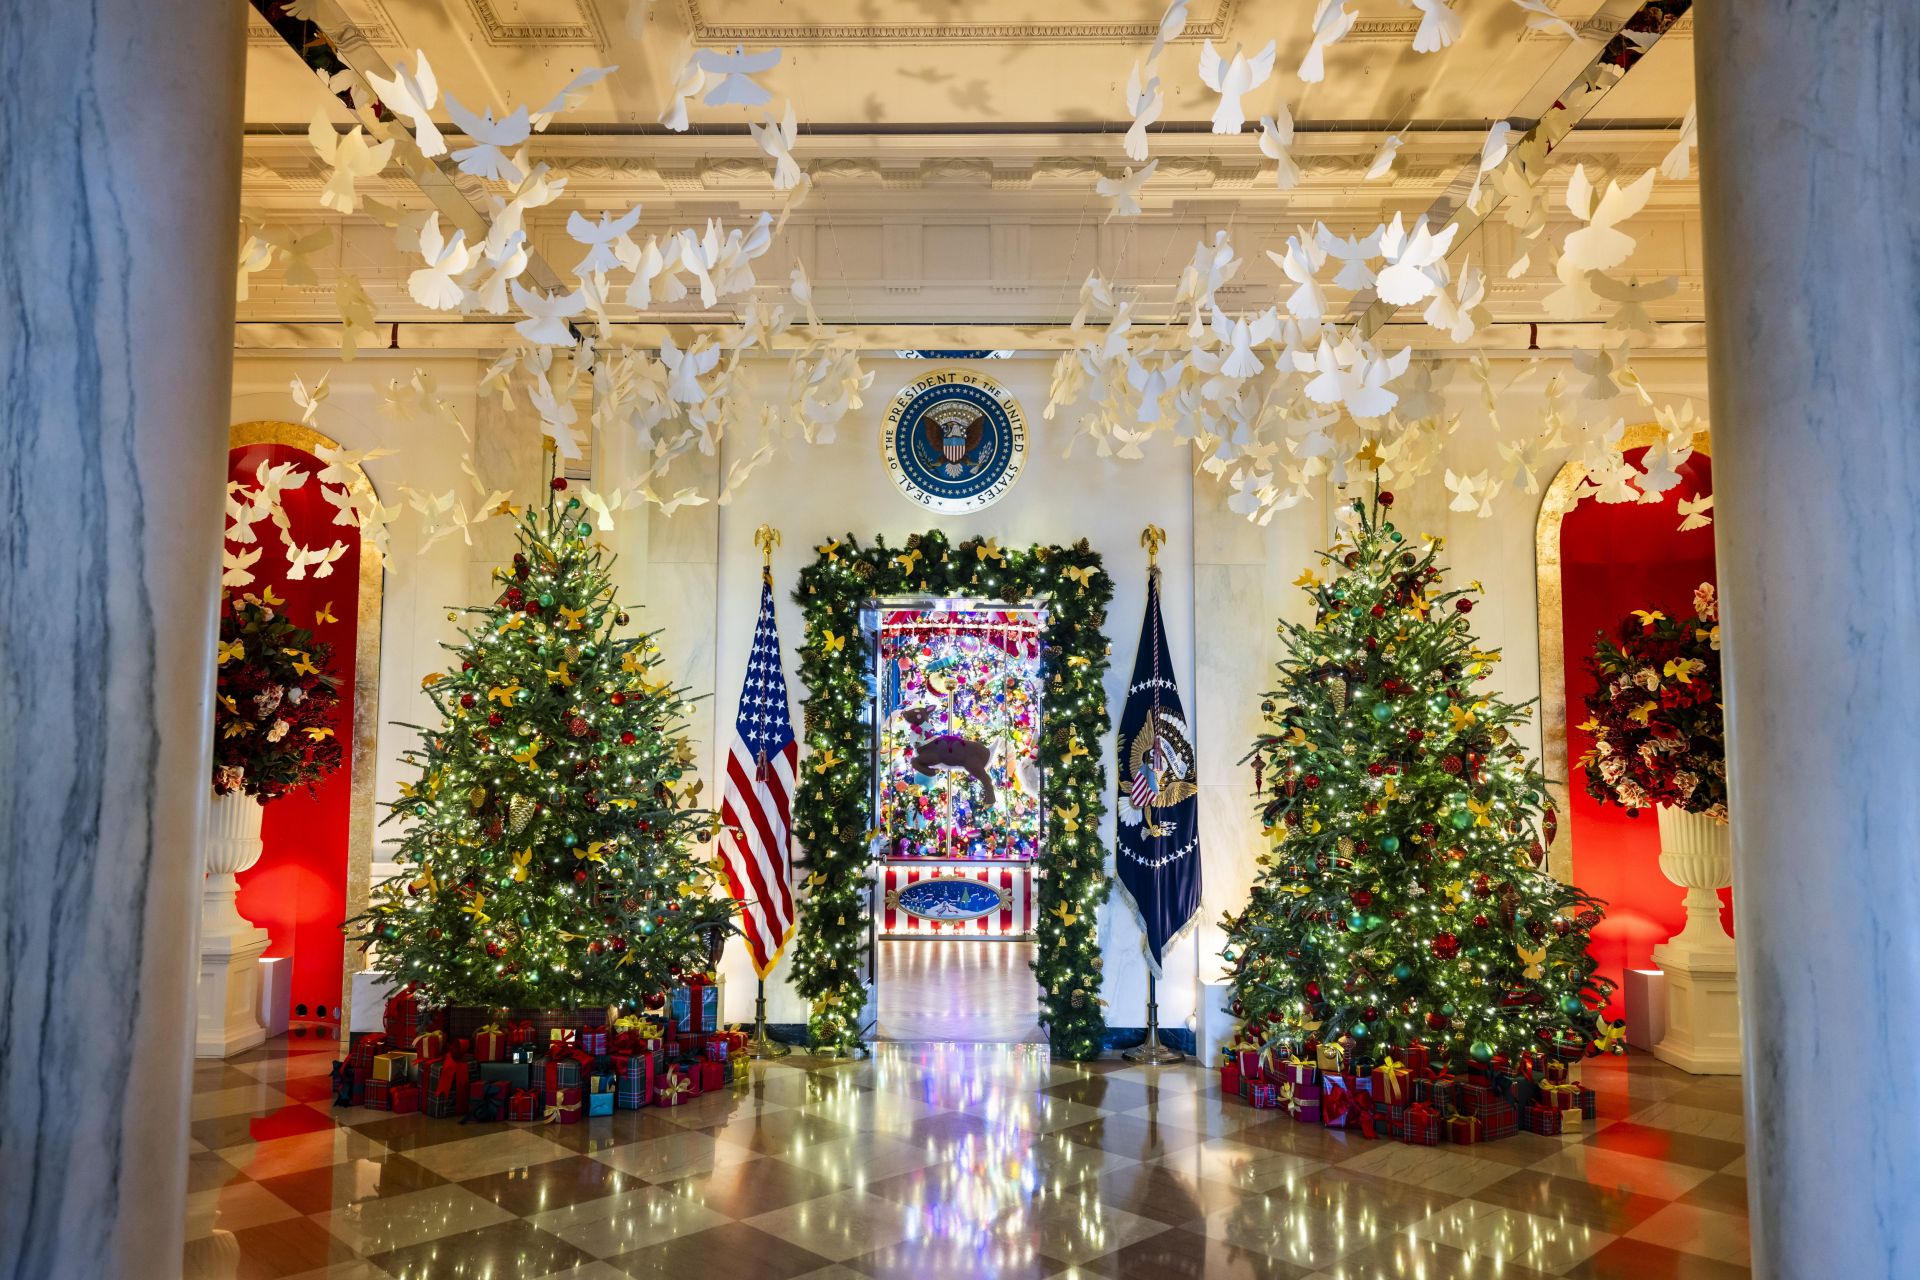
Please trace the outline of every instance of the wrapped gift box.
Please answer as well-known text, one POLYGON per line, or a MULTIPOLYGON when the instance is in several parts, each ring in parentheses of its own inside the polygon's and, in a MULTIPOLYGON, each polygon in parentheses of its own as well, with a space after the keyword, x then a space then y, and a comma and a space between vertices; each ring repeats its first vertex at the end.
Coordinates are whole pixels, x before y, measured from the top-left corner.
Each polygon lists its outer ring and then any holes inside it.
POLYGON ((422 1094, 420 1086, 416 1084, 401 1084, 393 1087, 391 1091, 391 1110, 397 1114, 420 1112, 422 1105, 422 1094))
POLYGON ((373 1062, 375 1057, 388 1050, 389 1044, 384 1034, 376 1032, 361 1032, 352 1034, 348 1059, 360 1081, 364 1081, 373 1078, 373 1062))
POLYGON ((1346 1069, 1346 1061, 1347 1055, 1345 1049, 1339 1043, 1323 1043, 1316 1048, 1316 1065, 1321 1072, 1343 1073, 1346 1069))
POLYGON ((364 1099, 364 1078, 348 1060, 335 1060, 331 1068, 334 1106, 361 1106, 364 1099))
POLYGON ((1371 1077, 1359 1077, 1336 1071, 1322 1070, 1321 1078, 1322 1124, 1331 1128, 1346 1128, 1356 1124, 1359 1116, 1354 1099, 1357 1094, 1369 1094, 1367 1106, 1371 1106, 1371 1077))
POLYGON ((578 1087, 565 1087, 545 1096, 549 1099, 546 1104, 544 1118, 546 1123, 557 1123, 563 1125, 578 1124, 584 1117, 583 1090, 578 1087))
POLYGON ((386 1037, 395 1045, 411 1045, 421 1030, 421 1009, 413 987, 409 985, 386 1001, 384 1016, 384 1026, 386 1037))
POLYGON ((697 1081, 680 1066, 670 1067, 656 1082, 653 1093, 654 1105, 670 1107, 679 1105, 699 1095, 700 1090, 697 1081))
POLYGON ((1222 1094, 1228 1096, 1238 1095, 1241 1078, 1237 1063, 1228 1063, 1219 1068, 1220 1089, 1222 1094))
POLYGON ((1592 1089, 1576 1085, 1576 1101, 1583 1118, 1590 1121, 1597 1118, 1597 1096, 1592 1089))
POLYGON ((544 1071, 545 1087, 550 1091, 562 1088, 581 1088, 584 1073, 582 1064, 578 1058, 570 1057, 550 1060, 545 1064, 544 1071))
POLYGON ((372 1067, 372 1080, 393 1084, 407 1083, 411 1078, 412 1069, 416 1061, 416 1055, 411 1052, 390 1051, 374 1056, 372 1067))
POLYGON ((530 1063, 496 1062, 483 1062, 478 1064, 478 1079, 487 1082, 497 1081, 506 1083, 512 1088, 526 1089, 532 1087, 534 1080, 534 1066, 530 1063))
POLYGON ((639 1109, 649 1104, 653 1092, 655 1073, 654 1059, 651 1054, 614 1055, 613 1061, 617 1081, 616 1090, 616 1105, 622 1109, 639 1109))
POLYGON ((1235 1057, 1240 1080, 1252 1083, 1259 1083, 1264 1081, 1266 1077, 1261 1063, 1261 1054, 1257 1048, 1243 1047, 1235 1050, 1235 1057))
POLYGON ((716 1035, 708 1040, 706 1047, 706 1055, 709 1060, 723 1063, 730 1060, 732 1047, 727 1038, 723 1036, 716 1035))
POLYGON ((1530 1106, 1521 1113, 1521 1127, 1529 1132, 1546 1136, 1559 1136, 1562 1130, 1560 1110, 1542 1102, 1530 1106))
POLYGON ((586 1094, 586 1114, 590 1117, 611 1116, 615 1109, 617 1095, 613 1092, 594 1093, 590 1092, 586 1094))
POLYGON ((1284 1080, 1280 1083, 1281 1105, 1297 1123, 1320 1125, 1322 1121, 1322 1092, 1319 1084, 1299 1085, 1284 1080))
POLYGON ((519 1088, 512 1091, 508 1103, 508 1119, 517 1122, 537 1122, 545 1119, 544 1095, 542 1090, 533 1088, 519 1088))
POLYGON ((1390 1109, 1391 1136, 1402 1142, 1412 1145, 1436 1146, 1441 1142, 1443 1133, 1443 1117, 1437 1109, 1426 1103, 1414 1103, 1390 1109))
POLYGON ((611 1033, 606 1025, 591 1025, 582 1029, 578 1038, 579 1047, 582 1052, 594 1057, 606 1056, 610 1050, 611 1033))
POLYGON ((1443 1115, 1450 1114, 1459 1108, 1460 1102, 1457 1093, 1458 1086, 1453 1077, 1442 1072, 1423 1078, 1416 1078, 1411 1082, 1410 1093, 1412 1102, 1426 1102, 1443 1115))
POLYGON ((474 1065, 470 1059, 450 1054, 425 1065, 421 1072, 423 1110, 430 1116, 444 1118, 464 1114, 474 1065))
POLYGON ((1473 1109, 1469 1114, 1484 1125, 1484 1140, 1496 1140, 1509 1137, 1518 1132, 1519 1124, 1519 1110, 1511 1103, 1501 1098, 1473 1109))
POLYGON ((1485 1124, 1476 1117, 1469 1115, 1452 1115, 1446 1120, 1446 1135, 1449 1142, 1465 1145, 1477 1144, 1486 1140, 1485 1124))
POLYGON ((392 1109, 391 1095, 392 1085, 389 1081, 375 1079, 367 1082, 363 1105, 370 1109, 387 1111, 392 1109))
POLYGON ((1260 1109, 1277 1109, 1280 1105, 1278 1081, 1259 1081, 1251 1085, 1249 1101, 1253 1107, 1260 1109))
POLYGON ((695 977, 673 988, 669 995, 670 1026, 676 1034, 712 1034, 718 1030, 722 987, 724 980, 708 981, 701 977, 695 977))
POLYGON ((700 1092, 711 1092, 719 1090, 729 1082, 726 1070, 728 1064, 708 1059, 694 1064, 694 1073, 698 1081, 700 1092))
POLYGON ((1371 1092, 1376 1103, 1383 1106, 1405 1106, 1411 1102, 1410 1089, 1411 1078, 1408 1068, 1393 1059, 1387 1059, 1375 1067, 1370 1076, 1371 1092))
POLYGON ((1390 1052, 1406 1067, 1413 1078, 1418 1079, 1430 1073, 1432 1067, 1429 1047, 1415 1041, 1405 1047, 1390 1052))
POLYGON ((507 1118, 512 1086, 506 1081, 474 1080, 469 1087, 467 1110, 460 1123, 503 1121, 507 1118))
POLYGON ((1319 1086, 1319 1069, 1313 1062, 1300 1058, 1289 1058, 1278 1067, 1280 1078, 1297 1086, 1319 1086))
POLYGON ((413 1039, 411 1047, 417 1061, 425 1062, 444 1056, 447 1036, 441 1030, 424 1030, 413 1039))
POLYGON ((472 1039, 475 1057, 481 1062, 503 1062, 509 1060, 509 1046, 505 1028, 497 1024, 489 1024, 476 1031, 472 1039))

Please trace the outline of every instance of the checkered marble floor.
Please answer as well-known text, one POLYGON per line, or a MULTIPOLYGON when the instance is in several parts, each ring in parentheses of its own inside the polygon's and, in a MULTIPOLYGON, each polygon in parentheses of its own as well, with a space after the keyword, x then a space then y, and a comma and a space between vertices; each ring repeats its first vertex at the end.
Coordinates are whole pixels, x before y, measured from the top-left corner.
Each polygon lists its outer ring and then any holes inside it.
POLYGON ((1739 1277, 1749 1274, 1743 1125, 1737 1080, 1690 1077, 1640 1054, 1587 1065, 1601 1116, 1578 1141, 1527 1135, 1473 1147, 1418 1148, 1305 1126, 1220 1096, 1215 1075, 1192 1066, 1052 1063, 1043 1046, 885 1044, 869 1060, 754 1063, 750 1083, 673 1108, 625 1111, 572 1126, 483 1126, 329 1106, 329 1046, 277 1044, 198 1071, 192 1108, 187 1278, 565 1277, 569 1280, 944 1277, 1501 1277, 1739 1277))

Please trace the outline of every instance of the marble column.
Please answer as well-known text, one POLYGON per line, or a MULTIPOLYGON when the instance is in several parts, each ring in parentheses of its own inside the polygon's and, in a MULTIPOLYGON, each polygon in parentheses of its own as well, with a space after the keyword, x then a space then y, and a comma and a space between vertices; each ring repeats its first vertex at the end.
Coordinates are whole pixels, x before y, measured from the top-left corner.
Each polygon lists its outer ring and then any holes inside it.
POLYGON ((1723 596, 1738 958, 1742 984, 1754 1266, 1761 1277, 1920 1275, 1920 1179, 1911 1171, 1920 1125, 1906 1072, 1920 998, 1920 688, 1920 362, 1920 6, 1901 0, 1710 0, 1694 7, 1719 573, 1723 596))
POLYGON ((0 651, 0 1275, 144 1277, 176 1273, 182 1243, 202 827, 208 800, 213 643, 231 360, 244 58, 241 0, 95 0, 89 4, 10 5, 0 49, 0 651))

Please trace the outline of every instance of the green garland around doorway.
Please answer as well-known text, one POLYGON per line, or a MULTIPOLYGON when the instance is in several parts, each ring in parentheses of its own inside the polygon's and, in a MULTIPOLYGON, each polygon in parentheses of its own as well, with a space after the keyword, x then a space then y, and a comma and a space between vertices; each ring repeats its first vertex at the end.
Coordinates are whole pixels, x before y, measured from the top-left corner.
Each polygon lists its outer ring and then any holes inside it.
POLYGON ((1104 744, 1111 725, 1102 682, 1109 662, 1103 626, 1113 584, 1085 539, 1069 547, 1001 548, 993 538, 952 544, 937 530, 910 537, 904 549, 890 548, 883 539, 863 548, 851 535, 818 546, 818 560, 801 572, 795 598, 805 611, 806 632, 799 671, 809 691, 803 706, 803 736, 810 754, 802 761, 793 827, 805 854, 802 902, 794 956, 796 989, 811 1002, 810 1040, 821 1051, 848 1052, 860 1041, 867 999, 859 977, 868 933, 862 897, 870 857, 872 764, 866 664, 860 655, 860 610, 873 599, 912 595, 1042 603, 1048 607, 1045 726, 1041 747, 1046 834, 1037 875, 1037 976, 1041 1010, 1055 1055, 1083 1061, 1099 1054, 1104 1027, 1096 914, 1109 889, 1099 829, 1106 803, 1104 744))

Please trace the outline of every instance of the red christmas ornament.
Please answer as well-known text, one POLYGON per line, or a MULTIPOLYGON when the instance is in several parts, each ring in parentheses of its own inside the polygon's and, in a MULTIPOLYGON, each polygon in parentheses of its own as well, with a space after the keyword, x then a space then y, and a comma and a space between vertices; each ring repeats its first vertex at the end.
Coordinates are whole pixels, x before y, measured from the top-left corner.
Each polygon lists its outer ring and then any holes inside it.
POLYGON ((1389 491, 1381 491, 1378 495, 1377 500, 1378 504, 1383 507, 1391 507, 1394 502, 1394 495, 1389 491))
POLYGON ((1413 742, 1422 742, 1425 736, 1424 731, 1416 727, 1417 728, 1410 728, 1407 732, 1407 738, 1413 742))
POLYGON ((488 956, 493 958, 497 958, 503 953, 501 948, 497 943, 487 942, 485 949, 488 956))
POLYGON ((1317 774, 1308 773, 1304 778, 1303 783, 1309 790, 1316 789, 1320 786, 1321 780, 1317 774))
POLYGON ((1455 600, 1454 607, 1458 613, 1465 614, 1471 612, 1473 605, 1471 600, 1464 597, 1460 597, 1455 600))
POLYGON ((1370 776, 1380 776, 1384 773, 1385 769, 1384 765, 1379 762, 1373 762, 1368 765, 1368 772, 1370 776))
POLYGON ((1384 605, 1377 603, 1371 607, 1370 612, 1371 616, 1378 618, 1384 617, 1386 610, 1384 605))
POLYGON ((569 720, 568 728, 571 735, 577 738, 586 737, 591 731, 591 726, 583 717, 575 716, 569 720))
POLYGON ((609 940, 609 947, 617 954, 625 951, 627 944, 625 938, 620 936, 615 936, 609 940))
POLYGON ((1379 1007, 1370 1005, 1362 1010, 1363 1019, 1369 1023, 1377 1021, 1380 1015, 1379 1007))
POLYGON ((620 736, 619 740, 622 745, 632 746, 636 741, 636 735, 630 731, 623 731, 620 736))
POLYGON ((497 712, 493 712, 488 715, 487 722, 490 727, 500 727, 503 723, 503 716, 497 712))
POLYGON ((475 695, 471 693, 464 693, 460 699, 460 705, 464 708, 471 708, 476 705, 477 700, 475 695))
POLYGON ((1479 928, 1487 928, 1490 923, 1489 918, 1483 914, 1476 914, 1473 918, 1473 924, 1479 928))
POLYGON ((683 966, 677 963, 669 964, 668 972, 670 976, 677 980, 683 976, 684 972, 683 966))
POLYGON ((625 702, 625 697, 624 693, 616 691, 610 697, 611 704, 615 706, 622 706, 625 702))
POLYGON ((644 1006, 650 1010, 657 1010, 665 1004, 665 998, 661 993, 655 992, 647 995, 643 1002, 644 1006))
POLYGON ((1349 897, 1356 907, 1364 909, 1371 905, 1374 896, 1366 889, 1355 889, 1350 892, 1349 897))
POLYGON ((1319 982, 1311 980, 1305 984, 1304 990, 1309 999, 1318 1000, 1321 996, 1321 988, 1319 982))
POLYGON ((577 869, 574 874, 575 882, 585 883, 588 877, 585 869, 577 869))
POLYGON ((462 660, 461 667, 462 671, 470 671, 472 668, 472 663, 468 660, 462 660))
POLYGON ((590 955, 601 955, 604 949, 603 945, 600 941, 597 940, 590 942, 588 949, 590 955))
POLYGON ((1458 755, 1450 754, 1442 758, 1441 765, 1443 771, 1451 775, 1456 775, 1461 771, 1462 761, 1458 755))
POLYGON ((567 480, 561 476, 556 476, 551 482, 551 487, 555 492, 565 491, 568 486, 567 480))
POLYGON ((1457 937, 1449 932, 1444 932, 1435 936, 1430 943, 1431 949, 1436 957, 1444 961, 1453 959, 1458 955, 1459 943, 1457 937))
POLYGON ((1437 1032, 1446 1030, 1450 1025, 1450 1019, 1445 1015, 1436 1011, 1427 1013, 1425 1020, 1429 1029, 1437 1032))
POLYGON ((530 616, 539 616, 541 612, 541 607, 536 599, 524 602, 523 611, 530 616))

